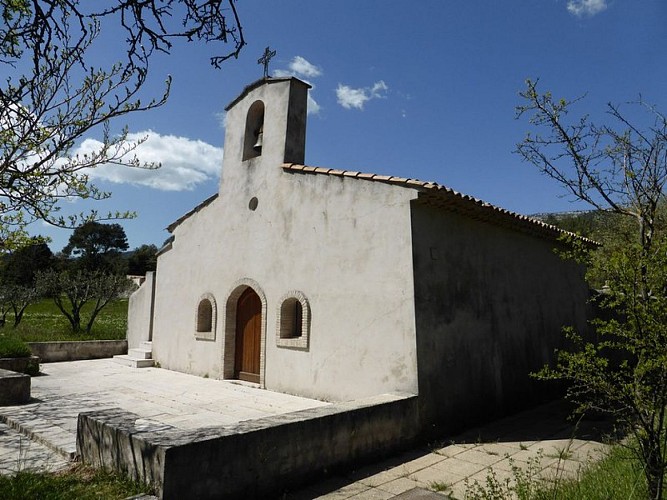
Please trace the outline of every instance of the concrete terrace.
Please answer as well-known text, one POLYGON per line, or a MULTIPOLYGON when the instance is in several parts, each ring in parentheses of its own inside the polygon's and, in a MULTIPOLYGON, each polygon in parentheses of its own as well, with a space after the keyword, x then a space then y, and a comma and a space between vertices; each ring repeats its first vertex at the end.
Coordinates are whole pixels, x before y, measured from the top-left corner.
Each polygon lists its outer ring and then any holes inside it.
POLYGON ((184 429, 189 430, 207 427, 220 426, 327 405, 323 402, 259 389, 251 385, 232 381, 213 380, 157 368, 132 369, 116 363, 108 359, 41 364, 42 375, 32 378, 32 402, 25 405, 0 407, 0 420, 10 426, 67 457, 73 457, 76 452, 77 415, 82 412, 118 408, 139 415, 146 426, 184 429))
MULTIPOLYGON (((0 473, 5 474, 27 468, 56 470, 67 466, 66 457, 71 457, 75 451, 77 416, 79 412, 116 408, 136 413, 141 418, 136 422, 158 431, 162 428, 190 430, 216 426, 231 426, 240 422, 312 408, 325 407, 328 403, 262 390, 250 385, 228 381, 212 380, 156 368, 138 370, 119 365, 109 360, 42 364, 43 375, 32 378, 33 401, 27 405, 0 407, 0 455, 0 473)), ((466 479, 483 483, 491 467, 500 481, 512 477, 510 458, 514 464, 526 469, 530 460, 538 460, 539 474, 544 477, 574 477, 592 461, 600 458, 607 450, 600 437, 606 429, 597 422, 571 422, 566 419, 568 409, 562 402, 554 402, 471 430, 442 442, 410 451, 353 471, 344 472, 297 491, 288 492, 283 498, 292 499, 324 498, 389 499, 398 495, 402 498, 436 498, 440 495, 429 490, 448 487, 443 492, 463 499, 466 479)))

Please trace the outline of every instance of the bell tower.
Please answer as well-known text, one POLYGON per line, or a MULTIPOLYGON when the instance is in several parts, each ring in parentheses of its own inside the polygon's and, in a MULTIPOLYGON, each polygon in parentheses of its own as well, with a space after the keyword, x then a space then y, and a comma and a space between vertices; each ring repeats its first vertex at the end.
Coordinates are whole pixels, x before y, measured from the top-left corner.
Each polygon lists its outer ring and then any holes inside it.
POLYGON ((223 168, 221 179, 221 192, 226 182, 234 184, 238 182, 252 182, 248 176, 259 177, 271 176, 271 170, 279 171, 282 163, 304 163, 305 148, 308 84, 296 78, 263 78, 247 86, 238 97, 225 108, 227 113, 226 117, 223 168))

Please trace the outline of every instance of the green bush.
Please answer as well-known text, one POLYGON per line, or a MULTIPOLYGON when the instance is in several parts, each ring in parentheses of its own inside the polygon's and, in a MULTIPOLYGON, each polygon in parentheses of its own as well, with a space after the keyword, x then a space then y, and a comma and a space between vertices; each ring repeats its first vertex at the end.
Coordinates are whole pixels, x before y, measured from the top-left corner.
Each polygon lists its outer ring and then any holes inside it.
POLYGON ((7 337, 0 335, 0 358, 29 357, 31 354, 31 350, 27 344, 19 339, 14 337, 7 337))
POLYGON ((34 360, 30 360, 27 365, 25 371, 24 369, 24 373, 31 376, 35 376, 39 374, 40 372, 40 365, 38 361, 34 360))

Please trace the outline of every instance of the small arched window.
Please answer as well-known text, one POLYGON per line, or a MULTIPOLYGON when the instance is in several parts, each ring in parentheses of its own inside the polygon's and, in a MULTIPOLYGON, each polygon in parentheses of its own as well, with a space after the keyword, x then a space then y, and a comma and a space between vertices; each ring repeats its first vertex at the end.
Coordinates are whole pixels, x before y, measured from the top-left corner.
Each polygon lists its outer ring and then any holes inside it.
POLYGON ((203 299, 199 304, 198 308, 197 317, 197 323, 196 328, 197 332, 210 332, 212 328, 212 306, 211 302, 207 299, 203 299))
POLYGON ((263 146, 264 134, 264 103, 259 100, 253 103, 250 107, 247 115, 244 139, 243 154, 242 160, 244 161, 261 155, 263 146))
POLYGON ((211 294, 205 294, 200 299, 197 308, 195 322, 195 335, 197 339, 215 340, 216 307, 215 300, 211 294))
POLYGON ((289 298, 282 303, 280 315, 281 317, 280 334, 280 338, 298 338, 302 336, 303 309, 301 304, 297 298, 289 298))
POLYGON ((308 301, 304 294, 298 291, 292 291, 281 298, 278 312, 277 345, 281 347, 289 347, 303 349, 307 349, 309 345, 310 323, 310 309, 308 301))

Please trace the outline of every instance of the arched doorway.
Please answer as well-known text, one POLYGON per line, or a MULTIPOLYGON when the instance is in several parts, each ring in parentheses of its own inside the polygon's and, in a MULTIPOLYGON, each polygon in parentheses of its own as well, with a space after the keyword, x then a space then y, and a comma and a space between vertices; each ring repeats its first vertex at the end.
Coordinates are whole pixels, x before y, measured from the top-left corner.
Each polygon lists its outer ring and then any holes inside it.
POLYGON ((262 303, 260 298, 252 288, 248 287, 237 300, 236 316, 235 359, 234 378, 256 383, 260 382, 261 327, 262 321, 262 303))

